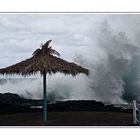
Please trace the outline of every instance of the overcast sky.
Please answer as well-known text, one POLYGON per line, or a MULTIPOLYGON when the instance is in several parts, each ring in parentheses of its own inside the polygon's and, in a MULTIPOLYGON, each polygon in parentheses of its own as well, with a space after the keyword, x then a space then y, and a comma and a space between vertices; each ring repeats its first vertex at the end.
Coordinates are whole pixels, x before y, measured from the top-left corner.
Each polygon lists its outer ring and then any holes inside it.
POLYGON ((91 44, 91 33, 90 35, 91 30, 95 31, 95 25, 99 24, 107 15, 82 15, 60 14, 0 14, 0 67, 4 67, 15 63, 27 58, 31 56, 33 51, 40 46, 41 43, 45 43, 46 40, 52 39, 53 41, 51 45, 57 50, 59 51, 62 57, 68 60, 72 60, 73 57, 77 51, 78 50, 84 46, 90 46, 91 44))
MULTIPOLYGON (((114 24, 112 28, 126 31, 128 31, 133 28, 131 25, 132 19, 139 15, 116 15, 96 14, 0 14, 0 67, 4 67, 13 64, 31 56, 32 52, 39 47, 41 43, 45 43, 46 40, 53 39, 52 45, 55 49, 59 51, 62 57, 68 60, 72 60, 73 56, 79 51, 82 51, 83 48, 90 47, 98 47, 95 45, 96 41, 97 28, 105 19, 111 23, 109 24, 114 24), (130 25, 128 29, 125 24, 129 22, 130 25), (115 28, 114 27, 115 24, 115 28)), ((135 21, 136 25, 140 24, 135 21)))

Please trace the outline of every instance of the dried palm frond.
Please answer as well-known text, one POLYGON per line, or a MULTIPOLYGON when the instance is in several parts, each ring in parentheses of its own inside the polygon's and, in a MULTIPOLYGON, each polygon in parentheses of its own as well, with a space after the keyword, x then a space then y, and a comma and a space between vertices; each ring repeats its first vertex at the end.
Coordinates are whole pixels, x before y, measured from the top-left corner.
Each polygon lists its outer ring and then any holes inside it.
POLYGON ((52 55, 54 55, 52 54, 56 55, 60 57, 60 54, 55 50, 50 47, 52 47, 51 45, 48 49, 48 53, 52 55))
POLYGON ((49 46, 50 42, 52 42, 52 40, 49 40, 43 45, 48 46, 49 46))
POLYGON ((47 52, 49 45, 52 40, 47 41, 45 44, 42 44, 41 48, 42 46, 42 52, 47 52))
POLYGON ((38 55, 42 53, 43 55, 43 53, 46 54, 52 55, 56 55, 60 57, 60 55, 56 50, 52 49, 52 46, 49 47, 49 43, 53 40, 51 40, 47 41, 45 44, 41 44, 41 49, 38 49, 34 51, 33 55, 38 55))
POLYGON ((40 50, 39 48, 35 50, 32 55, 37 55, 41 54, 41 48, 40 50))

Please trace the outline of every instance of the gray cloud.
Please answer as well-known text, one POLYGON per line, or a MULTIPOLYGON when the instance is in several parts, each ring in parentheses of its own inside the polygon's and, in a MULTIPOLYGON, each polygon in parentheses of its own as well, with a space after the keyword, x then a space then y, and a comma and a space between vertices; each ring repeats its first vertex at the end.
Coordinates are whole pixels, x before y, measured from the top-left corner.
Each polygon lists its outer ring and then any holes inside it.
MULTIPOLYGON (((87 34, 87 32, 94 18, 93 16, 89 15, 70 15, 64 14, 60 15, 50 14, 42 14, 44 15, 39 14, 35 15, 29 14, 30 15, 22 14, 1 14, 0 17, 0 54, 1 58, 9 57, 9 58, 13 60, 13 63, 21 60, 18 56, 18 55, 22 58, 24 58, 29 57, 33 50, 40 46, 40 42, 41 43, 45 42, 48 39, 53 39, 55 47, 63 54, 64 58, 66 58, 70 59, 72 54, 73 54, 74 50, 77 46, 86 45, 90 44, 90 39, 87 34), (14 57, 17 56, 17 59, 14 57), (86 20, 89 19, 91 20, 86 20)), ((7 66, 12 64, 7 60, 8 59, 4 59, 0 62, 1 66, 7 66)))

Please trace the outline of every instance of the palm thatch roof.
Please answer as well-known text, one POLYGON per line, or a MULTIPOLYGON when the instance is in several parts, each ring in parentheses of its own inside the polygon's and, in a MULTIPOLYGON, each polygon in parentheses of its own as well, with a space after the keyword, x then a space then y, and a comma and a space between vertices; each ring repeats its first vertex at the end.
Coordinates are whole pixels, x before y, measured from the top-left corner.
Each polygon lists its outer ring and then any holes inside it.
POLYGON ((38 72, 40 72, 42 75, 44 71, 47 73, 51 74, 53 73, 60 72, 66 74, 70 74, 73 76, 74 76, 80 73, 84 73, 84 74, 88 75, 88 69, 86 69, 82 67, 77 65, 78 64, 68 62, 60 58, 60 54, 55 50, 50 47, 49 48, 49 43, 52 41, 50 40, 40 46, 42 47, 35 50, 32 57, 23 61, 8 67, 0 69, 0 74, 14 74, 25 75, 23 76, 34 74, 38 72), (57 57, 53 55, 57 55, 59 57, 57 57))

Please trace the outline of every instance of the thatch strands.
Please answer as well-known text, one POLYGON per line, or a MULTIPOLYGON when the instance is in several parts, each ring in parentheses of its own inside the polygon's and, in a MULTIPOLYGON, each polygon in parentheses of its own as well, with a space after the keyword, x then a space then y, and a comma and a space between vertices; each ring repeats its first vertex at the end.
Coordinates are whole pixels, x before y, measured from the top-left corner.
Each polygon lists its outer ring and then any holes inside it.
POLYGON ((40 46, 42 47, 35 50, 32 57, 21 62, 5 68, 0 69, 0 74, 17 74, 26 76, 29 75, 34 74, 38 72, 39 72, 42 74, 43 74, 45 70, 45 72, 50 74, 54 73, 59 72, 66 74, 70 74, 73 76, 74 76, 80 73, 84 73, 84 74, 88 75, 88 69, 86 69, 82 67, 77 65, 78 64, 68 62, 58 57, 54 56, 55 55, 60 56, 60 54, 55 50, 50 47, 49 48, 49 43, 52 41, 50 40, 40 46))

